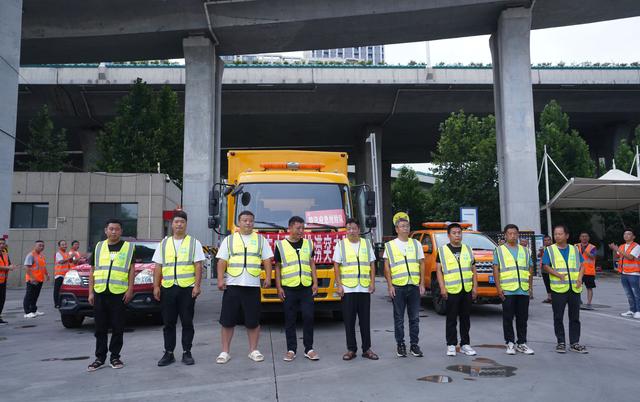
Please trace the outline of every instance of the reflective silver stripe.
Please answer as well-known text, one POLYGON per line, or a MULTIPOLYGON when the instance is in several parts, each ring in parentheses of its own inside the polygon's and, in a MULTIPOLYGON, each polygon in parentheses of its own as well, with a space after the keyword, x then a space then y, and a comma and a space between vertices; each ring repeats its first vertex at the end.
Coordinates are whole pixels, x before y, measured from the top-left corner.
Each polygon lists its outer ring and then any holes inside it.
MULTIPOLYGON (((346 261, 347 257, 346 258, 345 242, 347 241, 346 238, 341 241, 341 242, 340 241, 341 245, 342 261, 346 261)), ((346 264, 342 264, 343 266, 347 266, 346 264)), ((351 265, 352 265, 352 263, 348 263, 351 265)), ((356 262, 355 265, 358 265, 356 262)))
POLYGON ((167 259, 166 256, 166 242, 168 238, 169 237, 164 237, 160 244, 160 245, 162 252, 162 260, 163 266, 167 259))
POLYGON ((345 263, 339 264, 344 267, 353 266, 360 266, 358 265, 365 266, 369 266, 367 265, 360 264, 357 262, 349 262, 345 263))
POLYGON ((282 268, 284 268, 292 266, 297 266, 298 264, 297 260, 296 262, 283 263, 281 264, 282 268))
POLYGON ((409 276, 409 273, 406 271, 404 271, 396 274, 392 274, 392 277, 393 279, 398 278, 409 276))
POLYGON ((250 257, 248 256, 257 257, 261 257, 262 254, 260 253, 247 252, 247 256, 250 257))
POLYGON ((164 264, 163 267, 174 267, 174 265, 177 266, 191 266, 195 264, 192 262, 176 262, 175 264, 173 263, 164 264))
MULTIPOLYGON (((299 276, 299 273, 297 272, 293 272, 295 273, 291 273, 284 275, 281 276, 281 279, 286 279, 299 276)), ((310 273, 309 273, 305 271, 301 271, 301 275, 305 277, 311 277, 310 273)))
POLYGON ((461 284, 461 282, 458 278, 457 280, 447 281, 445 281, 445 286, 450 286, 457 285, 461 284))
POLYGON ((175 278, 173 274, 172 274, 162 278, 165 280, 172 280, 177 279, 192 278, 196 277, 194 273, 189 273, 185 274, 178 274, 175 278))
POLYGON ((117 280, 112 278, 108 279, 110 280, 104 279, 96 279, 94 280, 94 284, 106 284, 108 280, 109 284, 114 284, 118 285, 127 286, 129 282, 117 280))
POLYGON ((555 269, 556 264, 555 263, 555 255, 554 250, 551 245, 547 247, 549 257, 550 257, 551 266, 555 269))
POLYGON ((392 251, 391 241, 385 244, 385 250, 388 258, 390 262, 390 266, 393 267, 398 265, 399 263, 394 259, 394 255, 392 251))
POLYGON ((510 278, 508 279, 500 280, 501 285, 502 284, 511 283, 515 283, 519 282, 518 278, 510 278))
POLYGON ((246 264, 246 266, 242 263, 230 263, 226 266, 236 268, 261 268, 261 264, 246 264))
POLYGON ((188 259, 191 265, 192 264, 194 259, 195 253, 195 240, 190 236, 188 235, 184 238, 188 238, 190 242, 190 248, 188 258, 188 259))
POLYGON ((357 278, 360 276, 357 274, 342 274, 341 277, 344 278, 357 278))
MULTIPOLYGON (((128 268, 121 267, 115 266, 111 266, 111 270, 114 271, 116 271, 126 273, 129 271, 128 268)), ((95 269, 102 270, 109 270, 110 267, 108 266, 100 266, 95 269)))
POLYGON ((280 255, 282 267, 286 267, 292 265, 286 259, 286 255, 283 244, 282 245, 282 240, 278 240, 276 243, 276 247, 278 250, 280 255))

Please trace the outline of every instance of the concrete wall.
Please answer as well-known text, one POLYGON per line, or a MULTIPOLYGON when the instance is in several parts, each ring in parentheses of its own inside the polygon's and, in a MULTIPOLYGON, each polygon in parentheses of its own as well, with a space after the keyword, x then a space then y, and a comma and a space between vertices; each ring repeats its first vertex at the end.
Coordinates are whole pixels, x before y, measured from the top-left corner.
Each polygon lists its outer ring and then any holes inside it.
MULTIPOLYGON (((80 252, 86 252, 89 234, 89 219, 90 203, 110 202, 119 203, 138 203, 138 217, 137 228, 138 238, 151 239, 158 239, 164 236, 165 230, 162 218, 163 210, 171 210, 180 204, 180 190, 172 183, 166 183, 164 174, 135 174, 28 172, 15 172, 13 180, 12 202, 48 202, 48 227, 43 229, 10 229, 8 243, 11 261, 15 264, 21 264, 26 254, 30 252, 34 242, 39 239, 44 241, 49 273, 53 274, 53 264, 57 241, 66 240, 69 244, 73 239, 81 242, 80 252)), ((24 268, 11 273, 9 277, 9 286, 21 286, 24 279, 24 268)))

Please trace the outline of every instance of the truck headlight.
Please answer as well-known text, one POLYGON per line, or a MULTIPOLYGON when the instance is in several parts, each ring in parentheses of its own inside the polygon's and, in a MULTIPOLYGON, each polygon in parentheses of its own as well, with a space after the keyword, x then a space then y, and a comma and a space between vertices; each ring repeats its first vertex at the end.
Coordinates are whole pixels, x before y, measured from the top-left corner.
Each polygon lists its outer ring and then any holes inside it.
POLYGON ((134 285, 153 284, 153 270, 149 269, 144 269, 136 275, 134 281, 134 285))
POLYGON ((76 286, 81 286, 82 284, 81 278, 77 270, 69 270, 65 275, 63 281, 63 285, 76 286))

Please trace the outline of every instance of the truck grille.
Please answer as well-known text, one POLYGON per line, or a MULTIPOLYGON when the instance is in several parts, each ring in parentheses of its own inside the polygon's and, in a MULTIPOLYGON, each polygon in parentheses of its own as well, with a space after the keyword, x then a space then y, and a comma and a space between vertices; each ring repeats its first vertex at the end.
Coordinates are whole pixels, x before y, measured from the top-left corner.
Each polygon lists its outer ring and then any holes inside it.
POLYGON ((476 265, 476 272, 479 273, 492 273, 493 271, 493 263, 491 262, 476 262, 475 267, 476 265))

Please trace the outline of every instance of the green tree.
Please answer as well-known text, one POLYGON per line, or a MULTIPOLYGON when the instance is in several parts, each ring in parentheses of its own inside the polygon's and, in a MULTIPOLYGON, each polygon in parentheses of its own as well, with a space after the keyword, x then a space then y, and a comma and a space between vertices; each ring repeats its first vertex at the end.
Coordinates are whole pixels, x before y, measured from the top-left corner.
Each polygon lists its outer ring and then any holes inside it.
POLYGON ((26 156, 26 161, 20 164, 22 168, 28 171, 33 171, 54 172, 61 171, 65 165, 67 158, 66 149, 67 151, 66 130, 64 129, 55 130, 54 125, 49 113, 47 105, 44 105, 34 118, 29 121, 29 127, 30 136, 25 148, 26 156))
POLYGON ((627 139, 622 139, 619 144, 614 155, 615 164, 617 169, 621 170, 628 173, 633 165, 633 160, 635 156, 636 147, 640 145, 640 124, 635 128, 634 137, 630 143, 627 139))
POLYGON ((496 146, 495 118, 491 115, 482 118, 461 112, 451 114, 440 126, 441 136, 436 150, 432 155, 432 162, 435 166, 434 171, 436 182, 427 194, 426 213, 429 220, 444 220, 455 221, 459 219, 459 208, 463 206, 478 206, 479 226, 484 230, 498 230, 500 225, 496 146))
POLYGON ((406 212, 409 216, 412 228, 417 228, 425 218, 425 209, 426 193, 421 187, 417 174, 411 167, 403 166, 400 170, 398 177, 393 183, 391 187, 391 192, 393 213, 402 212, 406 212))
POLYGON ((156 92, 138 77, 131 90, 118 105, 116 117, 106 125, 105 130, 99 133, 97 138, 98 158, 96 165, 97 170, 109 172, 157 172, 157 163, 160 163, 161 171, 168 174, 180 187, 182 181, 183 147, 183 118, 176 93, 167 86, 156 92))

